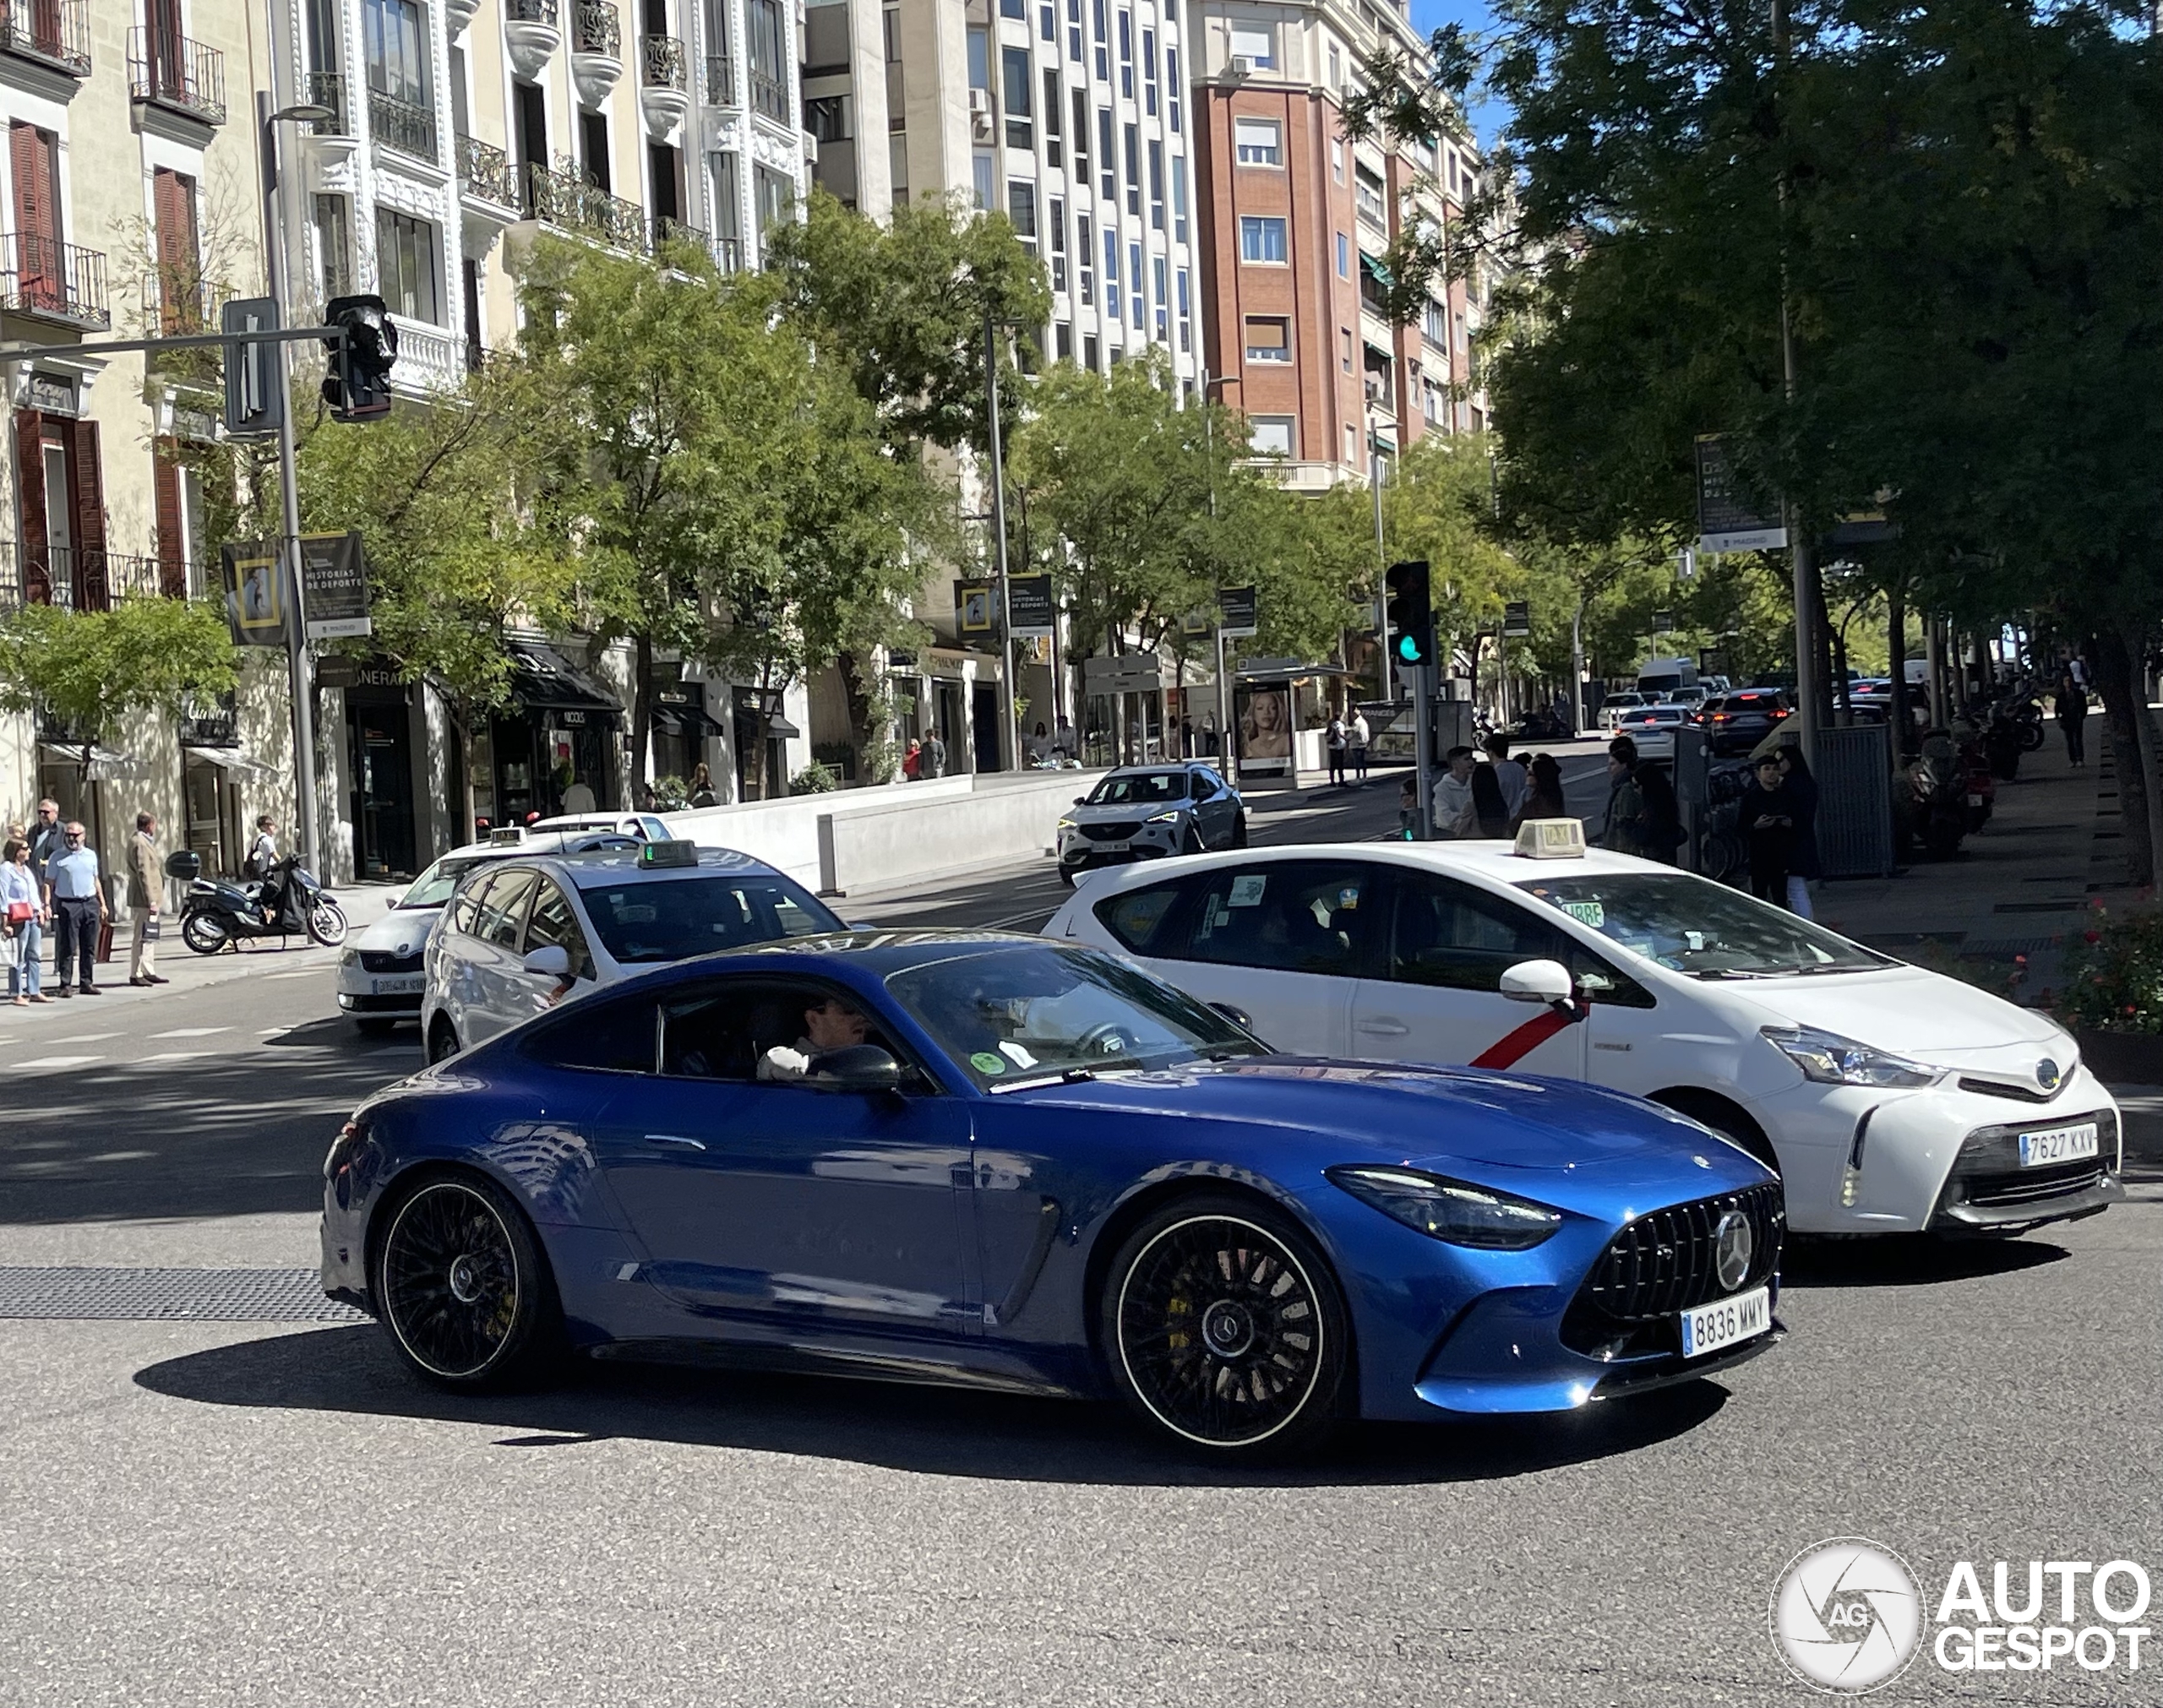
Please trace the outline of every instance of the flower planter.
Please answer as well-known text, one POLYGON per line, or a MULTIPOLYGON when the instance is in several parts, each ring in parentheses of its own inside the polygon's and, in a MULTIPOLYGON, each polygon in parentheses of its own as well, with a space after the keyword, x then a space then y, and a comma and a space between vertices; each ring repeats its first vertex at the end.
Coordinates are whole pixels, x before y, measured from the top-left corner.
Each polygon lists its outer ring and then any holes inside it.
POLYGON ((2096 1076, 2106 1084, 2163 1085, 2163 1034, 2100 1032, 2083 1028, 2075 1032, 2084 1063, 2096 1076))

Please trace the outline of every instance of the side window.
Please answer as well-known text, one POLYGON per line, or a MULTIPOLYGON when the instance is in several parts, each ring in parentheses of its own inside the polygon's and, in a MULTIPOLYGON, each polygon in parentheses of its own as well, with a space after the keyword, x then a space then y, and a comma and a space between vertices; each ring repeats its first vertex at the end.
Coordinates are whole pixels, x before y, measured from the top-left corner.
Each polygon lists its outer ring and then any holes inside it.
POLYGON ((474 931, 481 895, 491 881, 491 874, 483 870, 475 873, 455 895, 450 906, 448 922, 450 930, 470 934, 474 931))
POLYGON ((797 1075, 760 1067, 776 1048, 804 1058, 854 1044, 874 1044, 893 1051, 893 1042, 843 993, 802 982, 738 978, 692 987, 672 997, 662 1008, 660 1070, 664 1075, 741 1082, 760 1080, 783 1082, 797 1075))
POLYGON ((1159 952, 1193 960, 1319 974, 1355 976, 1365 975, 1374 962, 1374 940, 1382 929, 1372 906, 1361 906, 1375 896, 1376 868, 1354 862, 1285 861, 1221 868, 1205 873, 1196 886, 1194 905, 1185 911, 1184 946, 1159 952))
POLYGON ((1097 905, 1095 917, 1122 947, 1137 955, 1185 957, 1183 947, 1174 947, 1176 928, 1171 922, 1179 911, 1179 902, 1196 880, 1185 879, 1125 891, 1097 905))
POLYGON ((538 880, 526 928, 522 953, 546 945, 559 945, 567 951, 574 976, 591 982, 597 975, 588 945, 575 911, 558 884, 545 877, 538 880))
POLYGON ((1658 1006, 1651 991, 1592 949, 1565 937, 1561 957, 1575 981, 1583 987, 1594 1005, 1648 1009, 1658 1006))
POLYGON ((779 936, 784 938, 820 934, 829 929, 826 922, 802 906, 786 890, 777 889, 774 895, 771 908, 773 922, 779 936))
POLYGON ((537 876, 529 868, 509 870, 497 875, 481 902, 474 933, 490 943, 510 950, 517 949, 526 903, 537 876))
POLYGON ((1216 781, 1205 773, 1198 772, 1193 774, 1193 797, 1197 803, 1206 802, 1214 797, 1218 791, 1216 781))
POLYGON ((1522 906, 1456 881, 1408 869, 1399 875, 1390 948, 1389 976, 1396 981, 1483 992, 1498 992, 1501 974, 1509 966, 1526 960, 1548 958, 1567 960, 1568 944, 1563 935, 1522 906))
POLYGON ((580 1001, 570 1014, 539 1023, 525 1034, 519 1053, 536 1062, 562 1068, 608 1072, 651 1074, 657 1068, 659 1014, 651 997, 634 997, 613 1001, 580 1001))

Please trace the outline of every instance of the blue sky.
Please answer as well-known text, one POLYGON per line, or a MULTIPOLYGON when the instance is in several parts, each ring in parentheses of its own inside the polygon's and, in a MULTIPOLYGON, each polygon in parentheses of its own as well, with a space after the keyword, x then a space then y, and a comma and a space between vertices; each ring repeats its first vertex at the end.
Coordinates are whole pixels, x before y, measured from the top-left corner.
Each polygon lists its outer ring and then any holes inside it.
MULTIPOLYGON (((1412 0, 1411 14, 1414 23, 1424 34, 1453 20, 1477 31, 1492 28, 1491 9, 1481 0, 1412 0)), ((1501 107, 1490 102, 1475 106, 1472 117, 1475 130, 1482 142, 1490 142, 1504 116, 1501 107)))

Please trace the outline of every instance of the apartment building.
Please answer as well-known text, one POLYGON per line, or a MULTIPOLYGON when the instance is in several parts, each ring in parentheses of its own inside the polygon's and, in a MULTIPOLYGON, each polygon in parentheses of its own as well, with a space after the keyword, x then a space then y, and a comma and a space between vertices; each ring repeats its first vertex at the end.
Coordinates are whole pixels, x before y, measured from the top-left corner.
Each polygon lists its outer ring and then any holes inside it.
MULTIPOLYGON (((184 446, 214 438, 221 400, 199 358, 96 351, 86 343, 214 328, 219 298, 261 287, 260 192, 248 98, 256 79, 248 0, 13 0, 0 8, 0 111, 8 140, 0 167, 0 340, 35 345, 35 355, 0 369, 10 414, 0 488, 11 525, 0 531, 0 608, 34 601, 90 613, 126 596, 201 595, 217 543, 204 537, 204 504, 184 446)), ((79 737, 44 713, 0 715, 0 821, 24 820, 42 795, 82 818, 113 872, 137 811, 156 813, 169 846, 193 846, 214 870, 237 863, 258 812, 290 822, 291 756, 282 659, 252 654, 235 695, 172 715, 143 715, 84 759, 79 737)))
MULTIPOLYGON (((684 236, 705 243, 729 271, 760 265, 765 229, 790 215, 808 188, 807 141, 799 124, 798 35, 793 8, 778 0, 302 0, 268 8, 274 103, 329 110, 287 135, 279 204, 291 316, 307 317, 332 296, 375 291, 400 327, 395 389, 422 404, 517 337, 516 258, 542 231, 637 255, 684 236)), ((386 661, 364 663, 355 680, 320 695, 328 816, 363 875, 411 872, 468 833, 462 809, 470 783, 478 816, 499 824, 558 810, 570 785, 583 782, 604 806, 634 800, 645 781, 627 763, 629 658, 535 636, 514 641, 515 706, 462 744, 444 704, 425 684, 403 684, 386 661)), ((725 781, 738 775, 738 739, 755 718, 727 715, 737 689, 668 664, 660 774, 706 762, 725 781)), ((749 770, 786 775, 793 756, 783 748, 749 770)))
POLYGON ((1480 324, 1484 292, 1438 281, 1416 324, 1395 325, 1380 311, 1390 242, 1409 221, 1427 220, 1441 228, 1462 217, 1480 166, 1470 150, 1447 140, 1434 149, 1344 138, 1341 109, 1373 49, 1386 43, 1415 57, 1425 48, 1401 0, 1304 0, 1273 5, 1245 0, 1198 0, 1193 63, 1206 357, 1227 401, 1250 416, 1256 452, 1280 460, 1289 484, 1314 489, 1367 475, 1370 435, 1387 456, 1430 431, 1476 431, 1485 424, 1485 398, 1477 391, 1471 349, 1480 324))

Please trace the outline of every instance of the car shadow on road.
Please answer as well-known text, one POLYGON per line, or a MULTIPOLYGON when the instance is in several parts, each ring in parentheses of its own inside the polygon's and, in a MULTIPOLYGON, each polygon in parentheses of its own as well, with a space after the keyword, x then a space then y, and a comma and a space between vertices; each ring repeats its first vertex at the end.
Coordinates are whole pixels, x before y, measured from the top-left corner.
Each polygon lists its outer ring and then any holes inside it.
POLYGON ((1929 1286, 2018 1273, 2064 1260, 2070 1254, 2062 1246, 2030 1239, 1946 1239, 1919 1233, 1873 1236, 1860 1239, 1832 1239, 1795 1235, 1788 1242, 1782 1256, 1781 1281, 1784 1289, 1929 1286))
POLYGON ((605 1439, 631 1439, 825 1458, 936 1475, 1091 1485, 1269 1488, 1421 1484, 1490 1480, 1546 1471, 1657 1445, 1693 1431, 1720 1412, 1727 1395, 1715 1382, 1700 1381, 1567 1415, 1458 1424, 1362 1424, 1346 1428, 1313 1460, 1286 1466, 1239 1469, 1197 1461, 1154 1441, 1111 1405, 809 1376, 617 1364, 575 1363, 559 1386, 511 1395, 471 1397, 440 1393, 409 1374, 373 1325, 357 1325, 240 1341, 153 1364, 135 1374, 137 1384, 161 1395, 205 1404, 467 1422, 506 1432, 493 1444, 521 1451, 575 1447, 605 1439))

